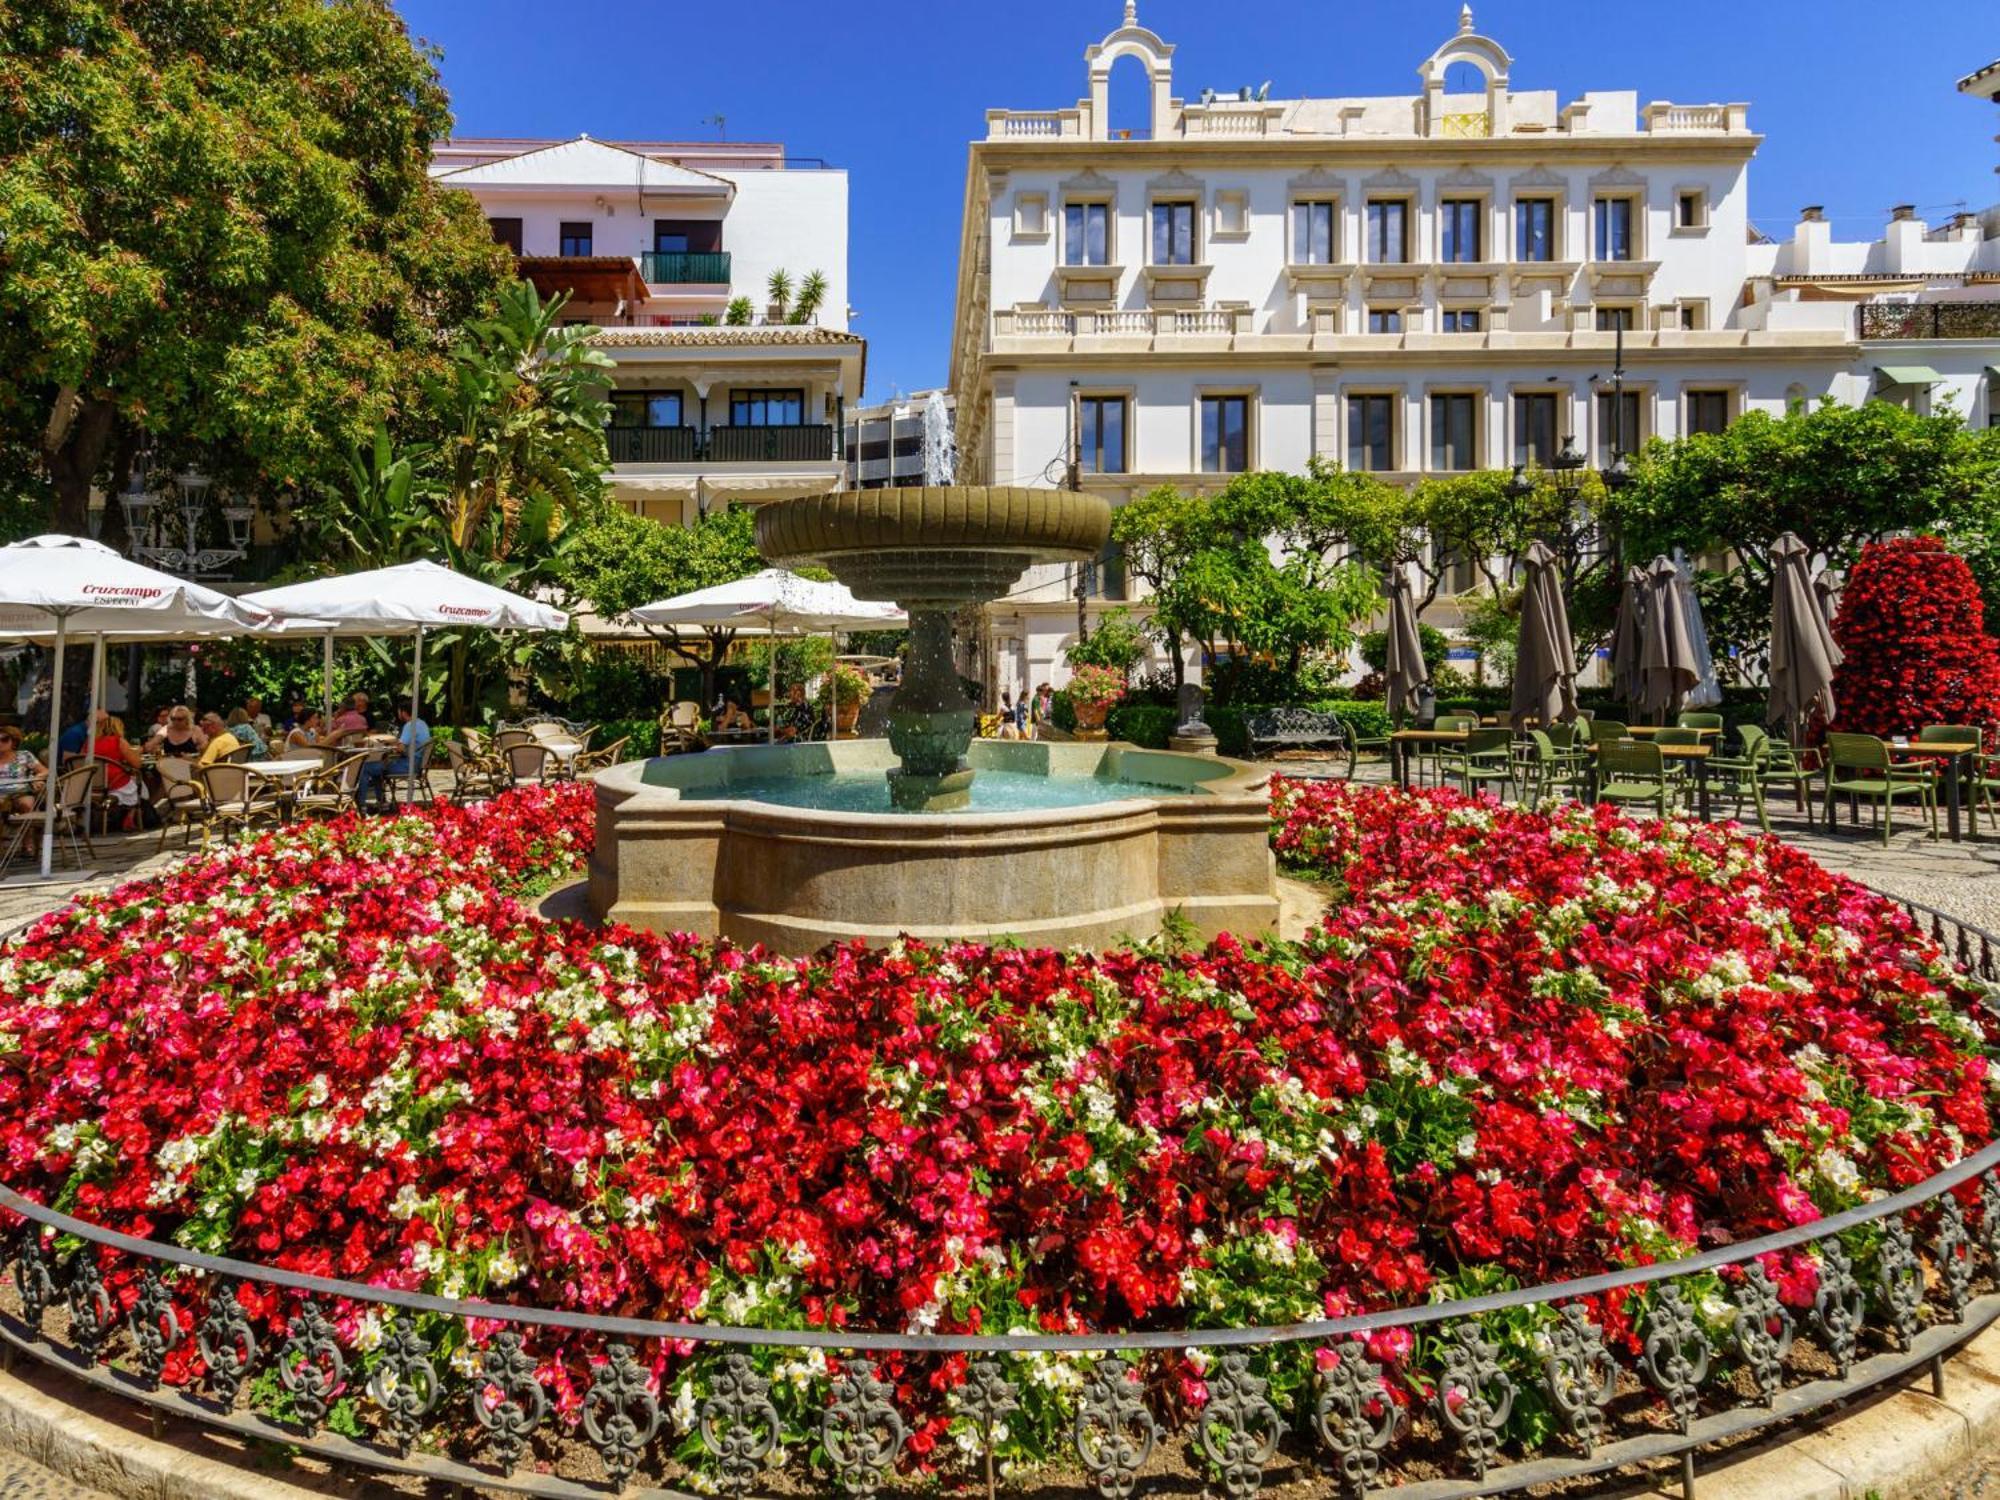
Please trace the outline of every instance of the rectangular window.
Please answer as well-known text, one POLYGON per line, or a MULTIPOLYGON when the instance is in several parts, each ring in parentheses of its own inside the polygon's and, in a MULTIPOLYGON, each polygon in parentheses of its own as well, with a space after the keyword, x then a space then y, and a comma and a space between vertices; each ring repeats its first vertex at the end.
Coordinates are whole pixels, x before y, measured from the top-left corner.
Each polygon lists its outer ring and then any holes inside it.
POLYGON ((1630 306, 1600 306, 1595 311, 1595 327, 1598 332, 1632 331, 1634 326, 1634 312, 1630 306))
POLYGON ((1552 262, 1555 257, 1555 200, 1547 198, 1530 198, 1517 201, 1515 205, 1516 240, 1515 259, 1521 262, 1552 262))
POLYGON ((1546 466, 1558 451, 1557 436, 1558 396, 1552 392, 1516 394, 1514 401, 1514 463, 1519 464, 1535 464, 1546 466))
POLYGON ((1446 199, 1440 205, 1441 260, 1451 263, 1474 263, 1483 260, 1481 222, 1485 204, 1481 200, 1446 199))
POLYGON ((1079 401, 1079 469, 1084 474, 1120 474, 1126 472, 1126 430, 1127 400, 1121 397, 1082 397, 1079 401))
POLYGON ((1206 396, 1201 399, 1201 470, 1210 473, 1236 473, 1245 471, 1248 466, 1247 426, 1249 400, 1244 395, 1229 396, 1206 396))
POLYGON ((1696 191, 1686 191, 1677 195, 1677 227, 1684 229, 1700 228, 1705 224, 1704 195, 1696 191))
POLYGON ((593 255, 593 223, 589 221, 562 221, 559 230, 559 255, 565 257, 588 257, 593 255))
POLYGON ((1293 205, 1293 234, 1292 263, 1296 265, 1327 265, 1333 263, 1335 248, 1335 204, 1331 201, 1300 201, 1293 205))
POLYGON ((1461 309, 1447 309, 1442 312, 1442 331, 1449 333, 1472 333, 1482 331, 1482 315, 1479 310, 1461 309))
POLYGON ((1642 410, 1641 395, 1635 392, 1622 392, 1622 399, 1615 402, 1611 392, 1601 392, 1596 395, 1597 443, 1596 465, 1601 469, 1608 468, 1618 454, 1631 455, 1640 448, 1643 435, 1641 430, 1642 410))
POLYGON ((1433 471, 1469 471, 1479 467, 1476 446, 1476 428, 1478 397, 1469 393, 1451 393, 1431 396, 1431 443, 1430 466, 1433 471))
POLYGON ((1723 433, 1729 423, 1730 393, 1725 390, 1697 390, 1685 392, 1687 435, 1723 433))
POLYGON ((1348 469, 1358 472, 1389 472, 1395 469, 1394 444, 1394 397, 1387 394, 1349 395, 1347 402, 1348 432, 1348 469))
POLYGON ((804 424, 804 392, 798 389, 740 390, 731 395, 731 424, 737 426, 797 427, 804 424))
POLYGON ((1368 312, 1368 333, 1379 334, 1401 333, 1403 327, 1401 310, 1395 309, 1377 309, 1371 308, 1368 312))
POLYGON ((1408 260, 1407 223, 1409 206, 1404 199, 1372 200, 1367 204, 1367 260, 1379 264, 1402 264, 1408 260))
POLYGON ((1634 200, 1622 197, 1596 198, 1593 207, 1594 239, 1594 258, 1599 261, 1627 261, 1634 258, 1633 224, 1634 214, 1634 200))
POLYGON ((1064 211, 1064 264, 1075 266, 1102 266, 1108 264, 1109 246, 1110 205, 1102 202, 1066 203, 1064 211))
POLYGON ((684 253, 714 253, 722 250, 722 222, 718 220, 680 220, 656 219, 654 225, 654 251, 661 254, 684 253))
POLYGON ((488 220, 491 233, 496 242, 505 246, 518 257, 522 252, 522 219, 518 217, 493 217, 488 220))
POLYGON ((1153 253, 1152 265, 1191 265, 1195 263, 1195 204, 1191 202, 1159 202, 1152 206, 1153 253))
POLYGON ((613 414, 612 425, 619 428, 678 427, 683 425, 683 398, 680 393, 614 392, 612 396, 613 414))

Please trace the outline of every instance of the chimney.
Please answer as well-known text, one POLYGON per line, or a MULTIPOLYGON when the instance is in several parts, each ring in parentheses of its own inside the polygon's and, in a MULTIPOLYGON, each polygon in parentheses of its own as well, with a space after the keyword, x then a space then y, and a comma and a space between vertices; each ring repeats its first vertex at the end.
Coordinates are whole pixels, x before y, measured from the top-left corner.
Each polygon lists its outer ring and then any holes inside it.
POLYGON ((1909 221, 1915 219, 1916 207, 1912 204, 1901 204, 1893 207, 1891 211, 1891 221, 1909 221))
POLYGON ((1800 210, 1800 221, 1806 223, 1816 223, 1824 221, 1824 209, 1822 205, 1808 205, 1800 210))
POLYGON ((1792 243, 1781 252, 1781 267, 1790 274, 1803 275, 1831 271, 1831 226, 1825 217, 1823 205, 1809 205, 1801 210, 1799 221, 1795 228, 1792 243))

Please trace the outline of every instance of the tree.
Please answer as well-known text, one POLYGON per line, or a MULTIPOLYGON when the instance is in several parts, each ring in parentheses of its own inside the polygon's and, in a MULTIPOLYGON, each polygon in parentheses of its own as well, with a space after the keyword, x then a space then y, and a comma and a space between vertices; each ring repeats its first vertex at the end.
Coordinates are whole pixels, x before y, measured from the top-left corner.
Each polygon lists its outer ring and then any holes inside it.
POLYGON ((1102 667, 1115 671, 1128 682, 1132 670, 1145 655, 1145 635, 1126 609, 1113 609, 1104 614, 1093 631, 1065 649, 1065 659, 1072 668, 1086 665, 1102 667))
POLYGON ((1846 582, 1832 631, 1845 656, 1834 680, 1837 728, 1880 735, 1912 734, 1928 723, 1964 724, 1989 729, 2000 725, 2000 645, 1987 633, 1984 609, 1970 568, 1933 537, 1921 536, 1865 544, 1846 582))
POLYGON ((485 311, 510 269, 470 197, 440 188, 428 176, 430 145, 451 123, 434 56, 415 47, 388 0, 208 0, 193 6, 129 0, 19 0, 6 14, 5 87, 0 89, 0 337, 0 444, 36 457, 53 493, 55 526, 81 533, 91 485, 108 483, 147 442, 164 464, 198 463, 225 484, 248 489, 341 482, 341 455, 368 441, 378 422, 408 422, 446 358, 442 333, 485 311))
MULTIPOLYGON (((575 530, 556 570, 558 588, 602 618, 615 619, 644 604, 747 577, 765 567, 754 541, 754 515, 748 508, 708 512, 692 527, 664 526, 616 509, 575 530)), ((734 629, 646 627, 648 633, 702 671, 702 702, 714 700, 716 670, 738 636, 734 629)))
POLYGON ((1178 597, 1169 593, 1201 544, 1208 508, 1206 501, 1163 485, 1113 511, 1112 538, 1121 548, 1128 575, 1143 582, 1152 596, 1149 626, 1167 653, 1176 694, 1185 681, 1184 645, 1191 634, 1177 612, 1178 597))

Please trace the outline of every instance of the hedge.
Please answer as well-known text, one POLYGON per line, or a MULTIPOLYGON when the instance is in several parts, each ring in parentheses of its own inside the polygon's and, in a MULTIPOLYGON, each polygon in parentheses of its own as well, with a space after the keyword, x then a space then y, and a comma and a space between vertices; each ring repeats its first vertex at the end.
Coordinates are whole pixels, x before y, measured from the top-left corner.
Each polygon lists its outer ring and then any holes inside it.
MULTIPOLYGON (((1284 706, 1337 714, 1360 738, 1386 737, 1391 727, 1385 706, 1379 702, 1320 698, 1290 705, 1208 706, 1203 717, 1217 736, 1219 752, 1237 757, 1248 753, 1247 720, 1260 713, 1284 706)), ((1113 710, 1106 720, 1110 738, 1153 749, 1165 749, 1179 718, 1177 709, 1160 705, 1127 703, 1113 710)))

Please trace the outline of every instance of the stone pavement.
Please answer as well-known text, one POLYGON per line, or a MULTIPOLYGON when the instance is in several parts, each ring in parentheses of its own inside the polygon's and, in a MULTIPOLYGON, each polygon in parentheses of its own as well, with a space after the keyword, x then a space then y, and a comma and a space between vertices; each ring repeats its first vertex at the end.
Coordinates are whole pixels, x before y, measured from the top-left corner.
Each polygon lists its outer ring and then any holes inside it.
POLYGON ((25 1458, 0 1448, 0 1500, 108 1500, 102 1494, 57 1475, 25 1458))

